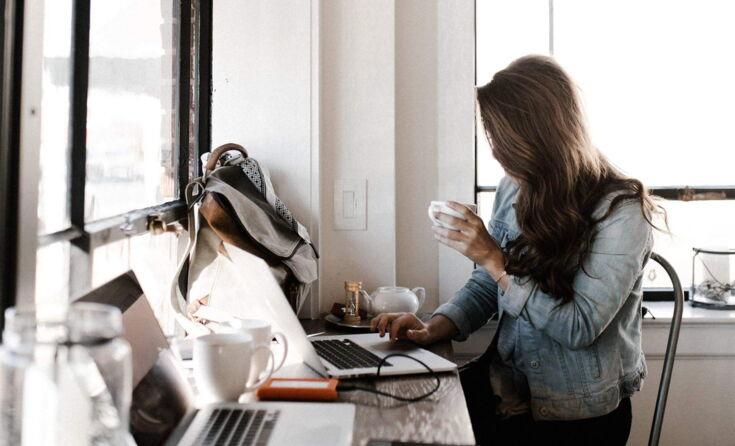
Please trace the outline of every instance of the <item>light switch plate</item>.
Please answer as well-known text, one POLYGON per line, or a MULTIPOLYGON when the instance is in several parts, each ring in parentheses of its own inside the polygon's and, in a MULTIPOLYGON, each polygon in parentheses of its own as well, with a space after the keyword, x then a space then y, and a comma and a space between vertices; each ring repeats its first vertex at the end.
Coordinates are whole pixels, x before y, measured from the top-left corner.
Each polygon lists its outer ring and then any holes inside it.
POLYGON ((367 179, 337 179, 334 183, 333 199, 334 205, 334 226, 335 230, 350 230, 354 231, 367 230, 367 179))

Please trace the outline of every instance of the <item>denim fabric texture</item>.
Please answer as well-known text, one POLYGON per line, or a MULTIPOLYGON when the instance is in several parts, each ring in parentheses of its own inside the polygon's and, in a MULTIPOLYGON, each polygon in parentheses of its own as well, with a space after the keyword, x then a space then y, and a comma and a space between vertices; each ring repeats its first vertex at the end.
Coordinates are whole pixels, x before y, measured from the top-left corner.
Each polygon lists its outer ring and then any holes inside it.
MULTIPOLYGON (((651 253, 653 241, 652 229, 644 217, 639 203, 631 200, 621 203, 608 218, 599 223, 591 249, 573 283, 575 294, 572 300, 566 303, 542 291, 532 278, 509 276, 509 286, 504 293, 483 267, 475 268, 465 286, 456 293, 452 300, 439 307, 434 314, 441 314, 452 320, 459 330, 456 340, 464 340, 474 331, 484 326, 493 314, 498 313, 503 322, 498 337, 498 353, 504 362, 512 364, 518 382, 527 382, 532 415, 535 420, 574 420, 601 416, 616 410, 621 400, 640 390, 647 371, 641 344, 641 313, 643 269, 651 253)), ((518 186, 506 176, 499 184, 488 229, 502 249, 519 234, 514 207, 518 186)), ((602 200, 595 212, 596 217, 603 215, 609 207, 612 195, 602 200)))

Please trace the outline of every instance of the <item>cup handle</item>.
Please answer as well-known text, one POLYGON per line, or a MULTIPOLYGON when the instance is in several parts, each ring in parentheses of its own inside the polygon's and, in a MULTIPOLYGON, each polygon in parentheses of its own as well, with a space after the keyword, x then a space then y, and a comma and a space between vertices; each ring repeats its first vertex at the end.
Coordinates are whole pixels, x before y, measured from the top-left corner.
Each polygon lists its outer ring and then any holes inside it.
POLYGON ((417 287, 412 289, 412 290, 417 296, 419 300, 419 304, 416 313, 420 310, 424 303, 426 294, 425 289, 422 287, 417 287))
POLYGON ((283 355, 278 365, 274 367, 274 372, 280 369, 284 364, 287 357, 288 351, 288 344, 287 339, 283 333, 277 332, 272 334, 277 340, 279 344, 283 345, 283 355))
POLYGON ((261 346, 256 347, 252 353, 253 357, 257 351, 262 349, 267 351, 270 357, 270 369, 267 375, 250 386, 246 383, 244 391, 246 392, 250 392, 255 390, 264 384, 268 380, 271 378, 275 370, 274 366, 275 364, 275 358, 269 346, 261 346))

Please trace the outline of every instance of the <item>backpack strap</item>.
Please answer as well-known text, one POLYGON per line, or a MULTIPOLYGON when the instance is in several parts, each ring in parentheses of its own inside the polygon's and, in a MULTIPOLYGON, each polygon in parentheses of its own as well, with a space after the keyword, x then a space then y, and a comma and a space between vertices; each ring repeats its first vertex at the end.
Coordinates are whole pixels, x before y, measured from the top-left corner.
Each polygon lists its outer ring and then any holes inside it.
POLYGON ((232 143, 228 143, 220 146, 213 150, 210 155, 204 168, 204 179, 211 172, 215 169, 217 163, 222 155, 228 151, 232 150, 236 150, 242 153, 246 159, 248 157, 248 153, 246 149, 242 146, 238 144, 232 143))
POLYGON ((170 302, 174 312, 175 319, 179 326, 189 333, 196 332, 199 328, 197 324, 187 318, 186 314, 187 302, 187 298, 189 290, 189 281, 188 272, 191 254, 197 242, 197 237, 200 227, 200 222, 198 212, 198 204, 204 194, 204 180, 201 178, 197 178, 187 185, 185 192, 185 196, 188 212, 188 231, 189 239, 185 250, 178 265, 172 281, 171 288, 170 302))

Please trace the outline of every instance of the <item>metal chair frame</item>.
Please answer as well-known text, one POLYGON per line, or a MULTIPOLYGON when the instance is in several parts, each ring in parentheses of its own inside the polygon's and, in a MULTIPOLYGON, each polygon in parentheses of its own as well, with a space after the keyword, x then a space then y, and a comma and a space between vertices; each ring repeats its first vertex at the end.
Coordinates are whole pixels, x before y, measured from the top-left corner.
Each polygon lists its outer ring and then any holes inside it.
POLYGON ((670 263, 661 256, 656 253, 652 253, 650 258, 661 265, 669 276, 673 286, 674 294, 674 312, 672 317, 659 387, 651 430, 648 442, 649 446, 658 446, 661 434, 662 425, 670 386, 678 341, 680 332, 684 302, 684 295, 682 285, 676 272, 670 263))

